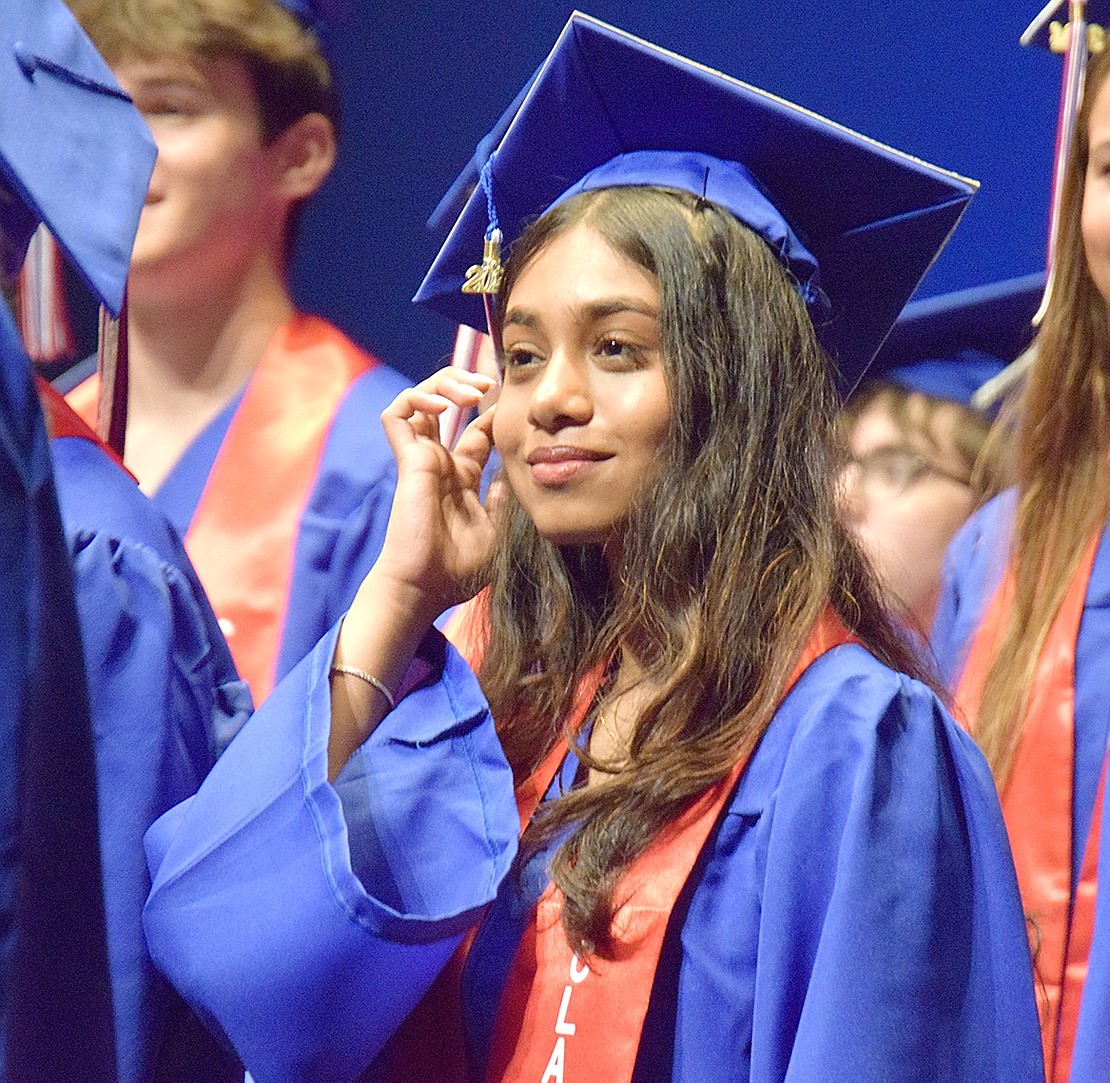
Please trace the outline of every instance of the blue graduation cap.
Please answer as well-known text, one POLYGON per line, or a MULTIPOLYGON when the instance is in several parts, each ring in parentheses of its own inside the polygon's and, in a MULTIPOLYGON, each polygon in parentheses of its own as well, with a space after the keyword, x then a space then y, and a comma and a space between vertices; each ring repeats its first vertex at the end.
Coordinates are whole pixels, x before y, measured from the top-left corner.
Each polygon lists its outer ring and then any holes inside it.
MULTIPOLYGON (((852 388, 958 221, 978 184, 878 143, 804 109, 576 12, 529 86, 520 107, 499 122, 504 130, 481 173, 507 244, 574 185, 631 184, 677 186, 725 206, 769 241, 798 279, 824 345, 837 364, 842 390, 852 388)), ((485 328, 482 298, 460 292, 469 269, 480 260, 489 221, 486 190, 473 190, 416 296, 458 323, 485 328)), ((477 181, 475 160, 455 186, 477 181)))
POLYGON ((937 398, 948 399, 972 408, 975 394, 1030 346, 1035 332, 1032 321, 1044 289, 1045 274, 1036 273, 909 303, 876 357, 868 376, 887 379, 937 398))
POLYGON ((349 0, 278 0, 281 6, 285 8, 299 20, 303 25, 312 30, 317 31, 321 29, 324 23, 337 20, 348 10, 349 0))
POLYGON ((10 274, 18 270, 31 235, 40 221, 46 224, 98 298, 116 316, 120 312, 132 246, 157 151, 142 118, 61 0, 5 0, 0 30, 0 230, 4 237, 4 270, 10 274))

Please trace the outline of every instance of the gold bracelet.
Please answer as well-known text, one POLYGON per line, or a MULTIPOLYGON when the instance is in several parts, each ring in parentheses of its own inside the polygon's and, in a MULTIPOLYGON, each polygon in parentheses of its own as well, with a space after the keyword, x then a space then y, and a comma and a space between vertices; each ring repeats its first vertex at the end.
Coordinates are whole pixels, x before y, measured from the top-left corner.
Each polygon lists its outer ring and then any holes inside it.
POLYGON ((387 702, 391 710, 396 707, 395 697, 381 680, 362 670, 352 666, 334 664, 330 667, 329 675, 344 674, 353 676, 369 684, 382 695, 387 702))

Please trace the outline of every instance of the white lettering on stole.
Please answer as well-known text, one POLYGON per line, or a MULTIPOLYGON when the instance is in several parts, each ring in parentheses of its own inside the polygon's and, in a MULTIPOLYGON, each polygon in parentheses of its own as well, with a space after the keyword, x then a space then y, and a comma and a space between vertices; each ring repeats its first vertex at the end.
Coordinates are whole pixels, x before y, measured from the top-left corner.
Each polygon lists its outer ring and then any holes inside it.
POLYGON ((567 1019, 573 987, 581 983, 590 973, 589 967, 580 961, 577 954, 572 954, 569 971, 570 984, 565 985, 554 1030, 556 1041, 540 1083, 564 1083, 565 1045, 565 1038, 575 1035, 576 1025, 567 1019))
POLYGON ((569 1005, 572 992, 572 985, 567 985, 564 989, 559 1012, 555 1026, 555 1035, 571 1036, 575 1035, 576 1027, 574 1023, 568 1023, 566 1019, 566 1015, 569 1005))
POLYGON ((559 1037, 556 1043, 540 1083, 564 1083, 564 1067, 565 1041, 564 1037, 559 1037))

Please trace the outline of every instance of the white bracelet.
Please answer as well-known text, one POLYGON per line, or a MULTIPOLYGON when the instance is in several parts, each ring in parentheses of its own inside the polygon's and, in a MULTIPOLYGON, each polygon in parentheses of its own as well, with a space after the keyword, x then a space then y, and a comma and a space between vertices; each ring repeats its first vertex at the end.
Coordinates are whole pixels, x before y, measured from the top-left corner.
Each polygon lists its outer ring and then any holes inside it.
POLYGON ((344 674, 353 676, 369 684, 385 698, 391 710, 396 707, 395 697, 384 683, 379 679, 365 671, 352 666, 334 664, 330 667, 329 675, 344 674))

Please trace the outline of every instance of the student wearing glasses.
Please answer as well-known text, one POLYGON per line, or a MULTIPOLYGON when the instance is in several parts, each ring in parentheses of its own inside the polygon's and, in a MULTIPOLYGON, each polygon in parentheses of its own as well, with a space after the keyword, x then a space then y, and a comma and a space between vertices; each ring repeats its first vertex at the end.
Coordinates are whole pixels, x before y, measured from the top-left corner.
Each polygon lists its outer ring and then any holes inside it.
POLYGON ((1030 322, 1043 287, 1042 275, 1032 275, 910 304, 873 365, 875 373, 846 403, 841 419, 848 455, 841 477, 841 511, 869 557, 887 593, 888 602, 903 621, 923 637, 928 637, 936 611, 946 547, 966 519, 1000 487, 1003 436, 988 440, 994 428, 992 412, 972 405, 976 394, 1028 345, 1034 331, 1030 322))

